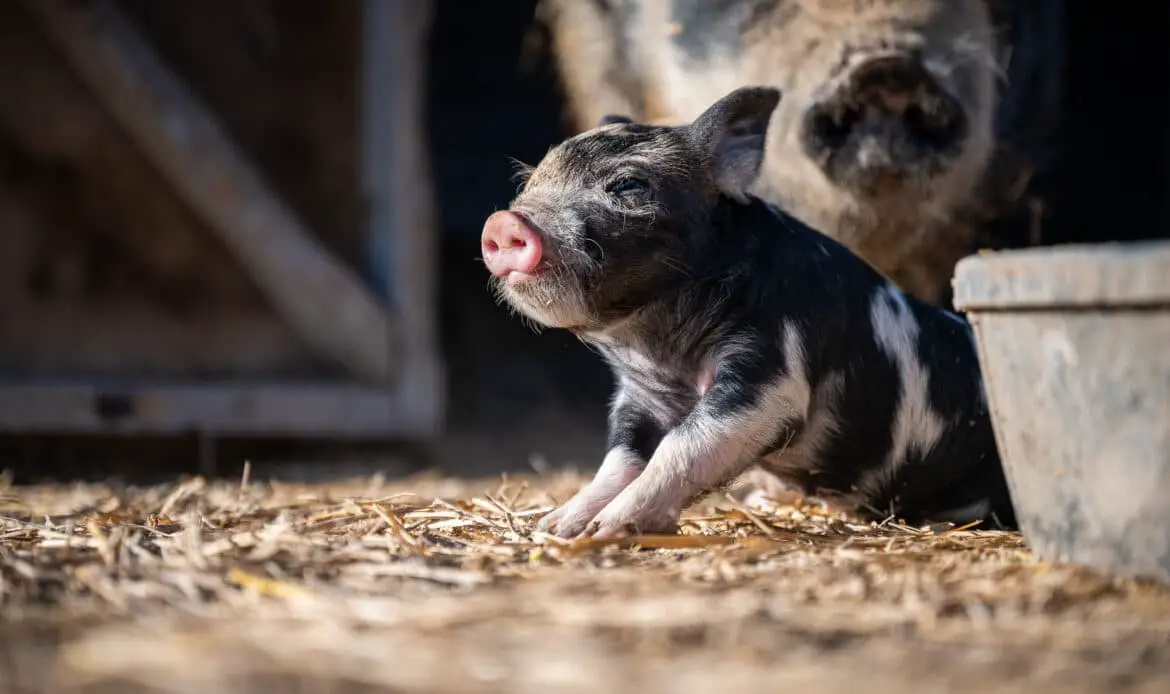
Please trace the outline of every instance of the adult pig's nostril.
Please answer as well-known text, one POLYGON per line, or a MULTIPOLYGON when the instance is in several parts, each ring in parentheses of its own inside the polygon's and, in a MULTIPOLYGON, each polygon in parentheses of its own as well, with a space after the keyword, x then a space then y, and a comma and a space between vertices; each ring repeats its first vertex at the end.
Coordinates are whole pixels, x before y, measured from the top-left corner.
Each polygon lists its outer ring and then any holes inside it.
POLYGON ((498 276, 506 276, 513 273, 532 274, 540 264, 542 253, 541 238, 532 226, 521 216, 509 211, 500 211, 491 215, 485 223, 481 238, 484 263, 492 274, 498 276))
POLYGON ((908 134, 923 146, 940 152, 954 146, 963 138, 966 127, 966 120, 962 109, 954 100, 943 97, 937 97, 912 105, 905 110, 902 117, 902 124, 908 134))
POLYGON ((841 84, 809 105, 802 117, 800 140, 803 150, 836 184, 869 191, 875 181, 903 181, 944 169, 964 145, 967 123, 963 107, 926 67, 918 55, 898 55, 873 58, 853 69, 841 84))
POLYGON ((807 115, 806 126, 809 135, 818 139, 828 149, 835 150, 843 146, 861 117, 860 111, 838 103, 811 108, 807 115))

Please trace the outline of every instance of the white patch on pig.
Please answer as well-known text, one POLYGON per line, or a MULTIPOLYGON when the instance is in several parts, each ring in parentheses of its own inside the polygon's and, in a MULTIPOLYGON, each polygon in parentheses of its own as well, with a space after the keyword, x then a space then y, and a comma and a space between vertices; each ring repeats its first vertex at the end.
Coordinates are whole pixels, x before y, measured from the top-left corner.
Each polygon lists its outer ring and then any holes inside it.
POLYGON ((661 431, 666 431, 675 426, 681 421, 689 407, 689 403, 673 397, 669 394, 665 395, 653 392, 638 385, 627 386, 631 399, 637 400, 641 409, 659 426, 661 431))
POLYGON ((882 468, 868 474, 859 486, 862 490, 875 493, 891 480, 912 450, 924 455, 939 442, 945 429, 944 421, 931 405, 928 391, 929 373, 917 356, 917 344, 920 328, 903 294, 892 285, 887 285, 875 293, 871 307, 871 320, 877 345, 891 359, 898 371, 901 389, 893 425, 891 450, 882 468))
POLYGON ((635 451, 624 445, 618 445, 608 451, 590 485, 600 489, 613 490, 611 498, 632 481, 637 475, 645 463, 635 451))
POLYGON ((815 389, 810 400, 808 415, 801 436, 788 446, 761 459, 761 466, 783 479, 787 474, 815 470, 819 466, 824 447, 831 438, 840 434, 842 421, 838 418, 836 409, 844 389, 844 376, 838 372, 832 372, 825 376, 815 389))
POLYGON ((806 357, 804 339, 797 325, 791 321, 783 321, 781 337, 787 375, 777 380, 775 388, 769 395, 787 401, 795 408, 795 412, 789 416, 789 420, 798 419, 802 420, 807 416, 811 393, 811 389, 806 368, 806 357))
MULTIPOLYGON (((766 469, 782 477, 789 471, 807 469, 813 455, 827 434, 826 426, 835 428, 836 424, 830 410, 826 421, 826 411, 817 412, 809 410, 815 398, 806 370, 804 341, 797 327, 792 322, 785 322, 782 328, 782 346, 785 357, 789 384, 789 395, 799 408, 804 427, 800 437, 789 441, 788 445, 764 457, 759 463, 766 469)), ((839 388, 839 379, 828 378, 818 385, 816 400, 822 400, 823 390, 839 388)))

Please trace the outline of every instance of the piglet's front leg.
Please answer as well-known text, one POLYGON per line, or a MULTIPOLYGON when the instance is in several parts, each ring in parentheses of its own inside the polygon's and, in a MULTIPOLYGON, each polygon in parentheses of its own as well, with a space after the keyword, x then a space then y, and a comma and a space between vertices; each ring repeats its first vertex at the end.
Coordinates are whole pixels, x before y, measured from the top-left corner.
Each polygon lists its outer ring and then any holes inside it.
POLYGON ((544 517, 538 524, 538 529, 565 538, 571 538, 580 534, 594 517, 641 474, 654 447, 662 438, 663 431, 650 414, 626 393, 621 393, 609 419, 608 452, 593 479, 567 502, 544 517))
POLYGON ((618 446, 610 449, 592 480, 565 503, 541 519, 537 526, 539 530, 564 538, 571 538, 580 534, 597 514, 639 476, 645 466, 645 460, 625 446, 618 446))
POLYGON ((583 534, 599 539, 637 534, 674 532, 683 508, 701 495, 729 481, 756 461, 773 441, 791 431, 805 417, 808 388, 786 376, 764 383, 752 383, 740 375, 750 369, 725 368, 689 415, 665 436, 642 473, 613 499, 593 520, 583 534))

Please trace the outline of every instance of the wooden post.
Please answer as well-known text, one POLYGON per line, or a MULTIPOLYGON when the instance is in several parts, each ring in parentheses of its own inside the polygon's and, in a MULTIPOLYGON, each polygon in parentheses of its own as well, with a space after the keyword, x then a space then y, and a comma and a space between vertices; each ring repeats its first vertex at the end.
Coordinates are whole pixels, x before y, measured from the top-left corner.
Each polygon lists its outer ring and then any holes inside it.
POLYGON ((427 48, 433 9, 432 0, 363 0, 362 119, 363 194, 366 207, 369 274, 398 317, 403 360, 402 389, 416 395, 408 400, 439 428, 443 414, 443 374, 437 334, 436 249, 438 242, 426 117, 427 48))
MULTIPOLYGON (((170 184, 214 230, 309 349, 346 367, 353 375, 384 385, 400 376, 401 357, 390 316, 357 275, 327 253, 265 182, 209 111, 163 63, 148 44, 108 0, 25 0, 24 5, 85 84, 170 184)), ((406 265, 431 263, 430 257, 418 256, 405 261, 406 265)))

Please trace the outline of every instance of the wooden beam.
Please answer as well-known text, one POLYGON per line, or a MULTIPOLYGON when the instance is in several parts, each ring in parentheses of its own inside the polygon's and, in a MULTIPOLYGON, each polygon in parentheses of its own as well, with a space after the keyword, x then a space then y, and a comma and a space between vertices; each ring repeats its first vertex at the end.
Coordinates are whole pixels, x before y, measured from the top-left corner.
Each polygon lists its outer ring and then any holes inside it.
POLYGON ((430 149, 428 144, 426 96, 428 47, 434 7, 432 0, 364 0, 362 19, 362 182, 366 213, 369 274, 398 317, 403 359, 402 388, 413 391, 417 408, 429 412, 438 432, 444 415, 444 370, 440 355, 437 324, 438 304, 436 285, 438 231, 435 219, 430 149))
POLYGON ((391 394, 380 388, 329 383, 105 383, 99 382, 17 383, 0 383, 0 431, 21 434, 114 434, 118 435, 199 433, 210 436, 269 436, 319 438, 418 438, 430 435, 433 423, 426 413, 416 409, 409 393, 391 394))
POLYGON ((309 349, 344 366, 358 378, 385 384, 397 377, 397 345, 390 315, 356 274, 330 256, 268 186, 211 113, 165 65, 145 40, 108 0, 25 0, 24 5, 82 80, 168 182, 214 230, 309 349))

